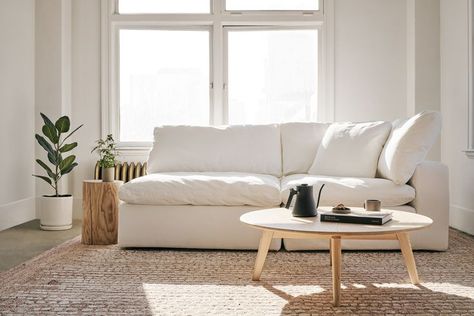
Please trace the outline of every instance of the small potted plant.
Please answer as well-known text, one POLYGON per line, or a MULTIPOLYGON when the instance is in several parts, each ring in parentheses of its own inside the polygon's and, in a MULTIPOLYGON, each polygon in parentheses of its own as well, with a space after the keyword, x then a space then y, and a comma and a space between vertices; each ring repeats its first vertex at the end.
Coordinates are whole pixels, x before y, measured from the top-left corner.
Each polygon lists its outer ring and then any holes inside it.
POLYGON ((68 116, 62 116, 54 123, 44 114, 40 113, 44 123, 42 131, 45 137, 35 133, 35 138, 39 144, 46 152, 50 165, 44 162, 40 158, 35 161, 46 171, 46 175, 32 175, 35 177, 42 179, 52 187, 54 191, 54 195, 42 195, 40 202, 40 227, 44 230, 64 230, 72 228, 72 217, 73 199, 71 194, 59 194, 58 183, 62 177, 71 172, 78 164, 75 162, 76 156, 72 155, 65 157, 62 156, 77 147, 77 142, 67 143, 65 141, 83 125, 81 125, 68 134, 64 136, 70 129, 70 120, 68 116))
POLYGON ((104 182, 113 182, 115 175, 115 170, 116 158, 118 155, 115 142, 112 134, 108 134, 105 139, 100 139, 96 141, 97 146, 92 149, 91 153, 95 151, 99 154, 99 166, 101 169, 101 177, 104 182))

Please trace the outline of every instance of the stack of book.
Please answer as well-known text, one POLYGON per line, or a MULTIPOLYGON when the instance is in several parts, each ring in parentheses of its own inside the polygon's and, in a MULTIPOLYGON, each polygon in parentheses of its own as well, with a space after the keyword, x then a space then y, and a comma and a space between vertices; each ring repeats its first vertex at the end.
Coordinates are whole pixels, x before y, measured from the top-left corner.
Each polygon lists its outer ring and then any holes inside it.
POLYGON ((392 213, 384 212, 378 212, 356 211, 352 211, 348 214, 338 214, 331 212, 320 212, 321 216, 321 222, 329 222, 352 223, 359 224, 378 225, 382 225, 386 223, 392 219, 392 213))

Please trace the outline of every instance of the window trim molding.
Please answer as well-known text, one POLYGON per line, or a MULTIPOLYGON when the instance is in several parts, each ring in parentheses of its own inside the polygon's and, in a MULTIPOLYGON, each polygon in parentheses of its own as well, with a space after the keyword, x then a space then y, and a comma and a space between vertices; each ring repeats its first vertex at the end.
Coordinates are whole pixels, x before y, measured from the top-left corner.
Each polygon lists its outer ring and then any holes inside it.
MULTIPOLYGON (((210 124, 224 124, 226 112, 226 81, 223 63, 225 59, 225 33, 224 26, 246 26, 250 24, 257 26, 284 27, 317 27, 320 31, 320 43, 322 47, 319 54, 320 62, 318 81, 319 88, 318 109, 318 121, 325 122, 333 122, 335 117, 334 94, 334 4, 332 0, 320 0, 319 11, 271 11, 237 12, 224 10, 224 0, 211 0, 211 14, 117 14, 118 0, 101 0, 101 137, 111 133, 118 136, 119 120, 116 104, 118 100, 115 85, 118 78, 118 58, 113 54, 119 50, 117 36, 119 28, 140 28, 161 27, 208 26, 210 30, 211 41, 210 54, 210 80, 212 84, 210 88, 210 124), (298 15, 298 21, 294 20, 298 15)), ((153 142, 119 142, 118 146, 121 152, 126 153, 148 152, 153 142)))
POLYGON ((464 151, 468 158, 474 159, 474 20, 474 0, 468 0, 468 8, 467 12, 468 26, 468 110, 468 116, 467 120, 468 126, 467 149, 464 151))

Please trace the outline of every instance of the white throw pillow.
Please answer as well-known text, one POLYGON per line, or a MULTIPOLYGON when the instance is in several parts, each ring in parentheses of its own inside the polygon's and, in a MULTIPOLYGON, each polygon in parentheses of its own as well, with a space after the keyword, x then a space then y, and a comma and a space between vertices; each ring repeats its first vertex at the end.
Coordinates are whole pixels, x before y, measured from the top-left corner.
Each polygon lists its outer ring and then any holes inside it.
POLYGON ((433 145, 439 136, 441 129, 441 116, 439 112, 432 112, 426 111, 418 114, 406 120, 394 121, 392 131, 384 147, 378 163, 378 172, 381 177, 391 180, 397 184, 406 184, 412 176, 418 164, 422 162, 433 145))
POLYGON ((308 173, 318 175, 373 178, 376 174, 378 160, 384 144, 391 130, 391 123, 380 121, 378 122, 356 123, 333 123, 328 129, 325 134, 318 150, 314 161, 308 173))

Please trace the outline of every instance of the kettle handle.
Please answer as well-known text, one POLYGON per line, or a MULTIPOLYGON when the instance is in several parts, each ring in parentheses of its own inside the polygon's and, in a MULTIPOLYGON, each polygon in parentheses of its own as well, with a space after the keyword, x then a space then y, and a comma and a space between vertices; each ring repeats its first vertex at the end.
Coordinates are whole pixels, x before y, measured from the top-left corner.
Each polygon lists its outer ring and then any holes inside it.
POLYGON ((290 206, 293 198, 293 196, 297 194, 297 190, 296 190, 292 188, 290 190, 290 194, 288 198, 287 203, 286 202, 285 208, 289 209, 290 206))
POLYGON ((325 185, 324 183, 323 183, 320 188, 318 195, 316 209, 319 207, 320 197, 321 197, 321 193, 325 185))

